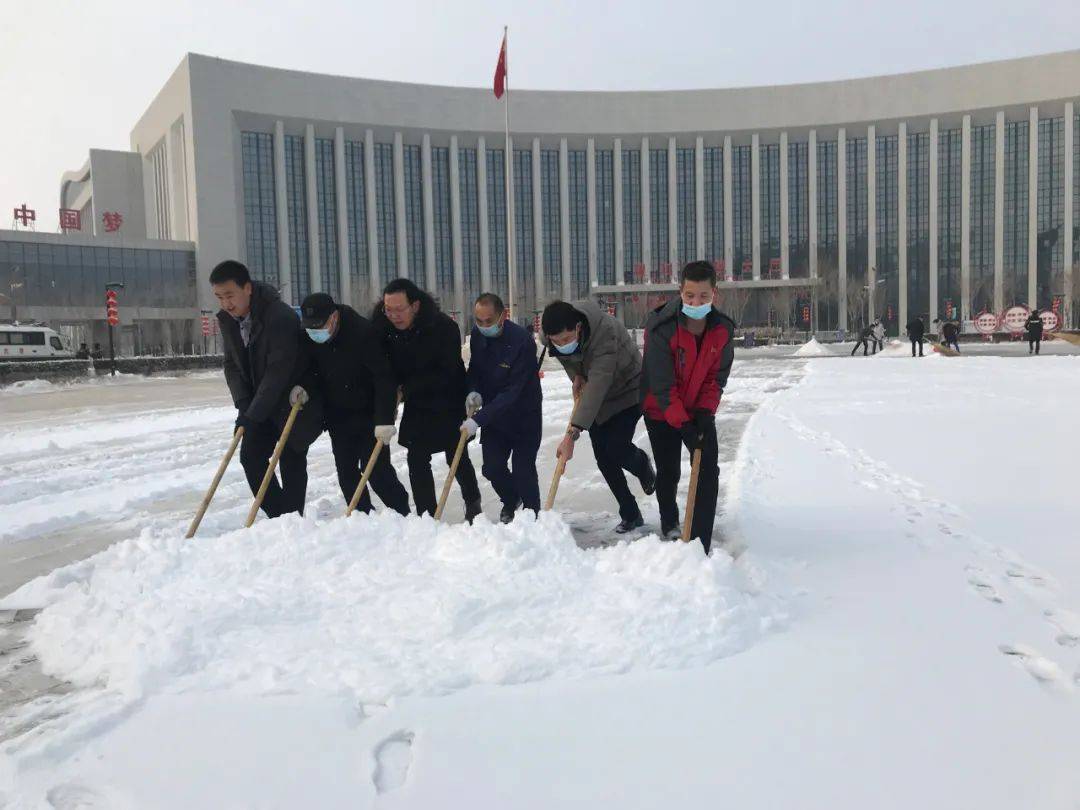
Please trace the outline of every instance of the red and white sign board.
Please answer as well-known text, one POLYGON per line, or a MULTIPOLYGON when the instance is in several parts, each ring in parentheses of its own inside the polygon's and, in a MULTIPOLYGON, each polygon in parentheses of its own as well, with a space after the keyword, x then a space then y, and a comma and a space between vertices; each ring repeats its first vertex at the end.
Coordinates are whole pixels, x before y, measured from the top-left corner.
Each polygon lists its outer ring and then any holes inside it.
POLYGON ((974 326, 979 333, 986 335, 991 335, 999 329, 1001 323, 999 318, 994 312, 984 311, 974 318, 974 326))
POLYGON ((1051 310, 1045 310, 1040 313, 1040 317, 1043 323, 1043 328, 1045 333, 1050 333, 1056 331, 1060 324, 1059 316, 1051 310))
POLYGON ((1002 315, 1002 323, 1006 331, 1015 334, 1020 334, 1024 332, 1026 322, 1030 314, 1030 310, 1025 306, 1017 305, 1009 308, 1002 315))

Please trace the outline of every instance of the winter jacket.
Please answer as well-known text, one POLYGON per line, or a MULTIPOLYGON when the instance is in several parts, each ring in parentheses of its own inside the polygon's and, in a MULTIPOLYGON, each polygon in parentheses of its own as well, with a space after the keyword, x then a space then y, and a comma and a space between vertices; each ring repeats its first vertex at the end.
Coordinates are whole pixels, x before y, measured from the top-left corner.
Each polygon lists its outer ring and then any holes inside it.
POLYGON ((884 341, 886 334, 885 328, 882 324, 878 323, 873 328, 873 336, 879 343, 884 341))
POLYGON ((577 404, 573 424, 580 429, 588 429, 593 423, 602 424, 615 414, 639 404, 639 393, 641 369, 641 354, 633 338, 623 325, 591 301, 580 301, 572 305, 587 319, 580 344, 576 351, 568 355, 562 354, 552 347, 548 338, 544 338, 550 354, 559 361, 570 378, 581 375, 586 381, 577 404))
POLYGON ((925 326, 921 318, 916 318, 907 324, 906 328, 909 336, 913 340, 919 340, 923 338, 925 334, 925 326))
POLYGON ((733 363, 735 322, 715 308, 706 317, 705 329, 699 347, 698 340, 686 327, 685 317, 681 313, 681 300, 675 299, 653 310, 645 325, 645 347, 641 385, 641 399, 646 417, 656 420, 664 420, 673 427, 680 428, 698 411, 716 412, 733 363))
POLYGON ((337 331, 328 342, 320 344, 304 337, 305 348, 310 361, 308 375, 305 379, 305 389, 320 391, 324 400, 324 416, 327 427, 394 423, 397 385, 380 335, 369 321, 349 306, 340 305, 336 307, 339 316, 337 331))
MULTIPOLYGON (((235 406, 252 422, 271 422, 280 431, 283 427, 290 409, 288 398, 292 387, 301 382, 306 373, 308 360, 301 341, 308 341, 296 312, 282 301, 276 290, 264 282, 252 281, 250 342, 244 347, 239 322, 223 310, 216 313, 224 343, 224 372, 235 406)), ((299 413, 289 439, 289 445, 298 449, 308 447, 322 431, 322 410, 320 398, 314 395, 299 413)))
POLYGON ((958 338, 959 332, 959 326, 953 322, 946 322, 942 325, 941 330, 942 336, 945 341, 954 341, 958 338))
POLYGON ((874 338, 874 330, 872 326, 867 326, 862 329, 859 335, 859 341, 868 341, 874 338))
POLYGON ((503 325, 501 334, 493 338, 486 338, 474 325, 470 338, 471 356, 467 374, 467 390, 480 393, 483 400, 483 407, 473 418, 480 427, 509 434, 532 433, 539 442, 541 431, 541 393, 535 342, 524 328, 508 320, 503 325))
POLYGON ((419 310, 411 328, 399 331, 386 317, 381 303, 374 308, 373 325, 383 342, 396 383, 403 388, 404 410, 399 433, 399 442, 408 448, 432 453, 454 447, 458 441, 460 424, 464 419, 464 401, 466 394, 465 369, 461 356, 461 341, 457 323, 440 311, 431 296, 422 293, 419 310))
POLYGON ((1038 314, 1032 313, 1024 324, 1028 334, 1028 339, 1034 341, 1042 339, 1044 326, 1041 318, 1038 314))

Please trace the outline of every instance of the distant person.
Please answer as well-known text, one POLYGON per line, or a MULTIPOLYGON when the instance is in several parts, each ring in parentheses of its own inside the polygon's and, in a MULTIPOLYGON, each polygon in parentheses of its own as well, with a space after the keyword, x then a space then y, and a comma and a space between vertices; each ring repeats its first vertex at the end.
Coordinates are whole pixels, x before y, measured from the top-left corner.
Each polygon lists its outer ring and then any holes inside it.
POLYGON ((1027 332, 1029 345, 1029 355, 1033 353, 1036 355, 1040 354, 1041 343, 1044 327, 1038 308, 1034 308, 1031 312, 1025 324, 1025 328, 1027 332))
POLYGON ((875 343, 874 352, 876 355, 876 352, 884 349, 886 332, 885 327, 878 319, 873 326, 873 335, 875 343))
POLYGON ((957 322, 949 320, 942 323, 941 329, 942 345, 947 348, 951 348, 959 354, 960 350, 958 340, 960 329, 957 322))
POLYGON ((99 360, 103 359, 103 350, 100 343, 95 342, 93 345, 93 349, 91 353, 91 358, 95 360, 99 360))
POLYGON ((869 345, 874 339, 873 325, 868 325, 861 330, 859 334, 859 338, 855 344, 851 352, 851 356, 854 356, 861 345, 865 357, 869 352, 869 345))
POLYGON ((90 359, 91 353, 89 348, 86 343, 80 343, 79 349, 77 351, 75 357, 82 360, 90 359))
POLYGON ((916 357, 916 346, 918 349, 918 357, 923 357, 923 342, 925 334, 925 325, 921 318, 916 316, 907 324, 906 329, 909 338, 911 342, 912 357, 916 357))

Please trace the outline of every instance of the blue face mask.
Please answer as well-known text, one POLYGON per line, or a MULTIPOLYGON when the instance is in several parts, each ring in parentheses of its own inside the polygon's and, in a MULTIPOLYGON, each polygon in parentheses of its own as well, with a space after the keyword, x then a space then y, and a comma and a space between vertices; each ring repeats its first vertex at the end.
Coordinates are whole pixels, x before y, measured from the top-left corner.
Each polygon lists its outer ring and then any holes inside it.
POLYGON ((561 346, 552 343, 553 348, 560 354, 567 355, 574 353, 577 349, 579 345, 579 340, 574 340, 561 346))
POLYGON ((489 326, 483 326, 477 325, 477 329, 484 337, 493 338, 501 334, 502 330, 502 323, 489 326))
POLYGON ((682 313, 691 319, 697 320, 705 318, 712 308, 712 304, 708 303, 697 306, 693 306, 683 303, 681 309, 682 313))
POLYGON ((330 340, 331 336, 330 330, 325 328, 321 329, 306 329, 307 333, 313 342, 321 344, 330 340))

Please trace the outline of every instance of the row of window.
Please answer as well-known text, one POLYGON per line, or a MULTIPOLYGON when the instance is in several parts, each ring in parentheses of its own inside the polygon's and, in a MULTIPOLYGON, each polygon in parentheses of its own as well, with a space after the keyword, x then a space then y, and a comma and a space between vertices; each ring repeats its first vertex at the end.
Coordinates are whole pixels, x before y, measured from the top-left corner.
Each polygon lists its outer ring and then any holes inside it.
MULTIPOLYGON (((720 264, 725 255, 724 149, 710 145, 702 151, 704 255, 697 257, 697 152, 692 148, 675 149, 675 233, 670 233, 669 149, 632 150, 621 150, 619 178, 613 151, 597 149, 595 166, 596 252, 599 283, 667 278, 673 265, 699 257, 720 264), (648 237, 643 233, 642 192, 648 193, 648 237), (622 232, 622 264, 616 268, 616 224, 622 232), (615 223, 617 190, 621 197, 621 222, 615 223), (642 168, 648 166, 648 188, 642 187, 642 168)), ((364 143, 347 142, 345 169, 352 288, 364 296, 370 287, 365 183, 373 180, 380 284, 399 274, 396 190, 404 200, 406 262, 400 271, 423 282, 430 248, 440 296, 453 291, 450 149, 435 146, 431 153, 433 247, 424 242, 422 154, 419 146, 403 146, 403 189, 395 190, 393 144, 374 144, 374 179, 365 177, 364 143)), ((841 157, 836 140, 816 143, 816 189, 819 275, 828 280, 837 270, 843 249, 849 287, 867 285, 870 206, 874 215, 874 271, 889 301, 898 298, 899 236, 899 137, 884 134, 874 140, 874 200, 868 200, 868 139, 848 137, 841 157), (840 163, 844 172, 845 244, 839 245, 840 163)), ((536 165, 530 149, 513 150, 515 254, 518 282, 531 303, 562 295, 564 271, 575 297, 588 291, 587 171, 585 150, 568 150, 566 168, 567 209, 561 206, 561 152, 543 149, 536 165), (540 223, 534 223, 534 183, 540 199, 540 223), (543 270, 543 289, 536 290, 537 262, 543 270)), ((753 146, 734 146, 731 155, 731 278, 748 277, 754 260, 753 217, 758 212, 760 266, 763 277, 778 274, 781 256, 780 145, 762 144, 758 153, 758 196, 753 192, 753 146)), ((503 149, 487 149, 482 168, 475 148, 461 147, 457 153, 462 263, 466 293, 479 291, 481 168, 486 176, 487 245, 494 288, 505 291, 507 274, 505 165, 503 149)), ((1074 222, 1080 221, 1080 118, 1073 135, 1075 181, 1072 201, 1064 200, 1064 121, 1057 117, 1038 124, 1036 284, 1040 303, 1060 291, 1064 268, 1063 206, 1074 205, 1074 222)), ((973 309, 992 305, 995 252, 996 127, 973 127, 971 141, 969 239, 973 309)), ((245 131, 242 137, 247 256, 255 275, 279 285, 272 134, 245 131)), ((1026 301, 1028 256, 1028 121, 1006 122, 1004 148, 1002 260, 1006 301, 1026 301)), ((937 253, 939 309, 960 301, 962 131, 954 128, 937 133, 937 253)), ((907 254, 909 299, 927 301, 930 294, 929 133, 907 133, 907 254)), ((303 298, 310 286, 304 143, 300 136, 285 136, 289 266, 295 298, 303 298)), ((788 143, 788 269, 792 279, 809 276, 809 144, 788 143)), ((324 291, 339 294, 333 142, 328 139, 315 140, 320 277, 324 291)), ((1074 239, 1074 261, 1080 240, 1074 239)))

